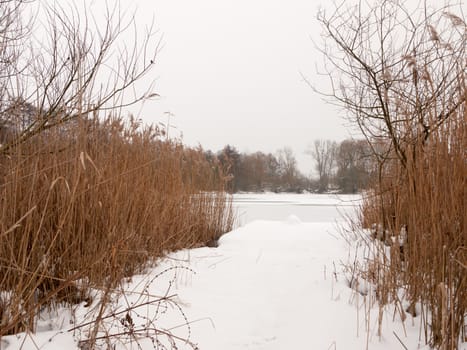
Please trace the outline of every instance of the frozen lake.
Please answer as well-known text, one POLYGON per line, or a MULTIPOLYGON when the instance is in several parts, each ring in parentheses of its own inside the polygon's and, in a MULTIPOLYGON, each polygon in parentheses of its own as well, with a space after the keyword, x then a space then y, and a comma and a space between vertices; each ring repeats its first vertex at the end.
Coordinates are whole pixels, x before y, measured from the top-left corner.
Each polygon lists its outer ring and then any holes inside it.
POLYGON ((250 222, 257 220, 267 220, 284 221, 291 215, 295 215, 303 222, 334 222, 344 220, 344 215, 355 214, 361 201, 361 195, 314 194, 296 194, 282 193, 278 194, 272 193, 263 194, 251 193, 243 193, 241 194, 235 194, 233 198, 233 205, 236 216, 236 226, 242 226, 250 222))

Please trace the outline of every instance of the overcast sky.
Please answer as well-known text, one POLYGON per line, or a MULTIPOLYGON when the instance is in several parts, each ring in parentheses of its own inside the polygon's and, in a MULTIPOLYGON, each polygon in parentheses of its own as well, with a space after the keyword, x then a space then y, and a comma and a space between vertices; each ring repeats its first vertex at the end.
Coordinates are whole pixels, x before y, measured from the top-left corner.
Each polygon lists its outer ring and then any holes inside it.
POLYGON ((339 116, 341 112, 323 102, 302 79, 300 72, 317 84, 315 65, 322 62, 322 57, 316 51, 312 40, 320 41, 320 30, 315 17, 322 2, 314 0, 137 0, 137 19, 142 23, 150 21, 153 14, 163 44, 150 77, 156 79, 155 91, 161 95, 160 99, 146 103, 138 115, 144 120, 150 122, 166 122, 166 112, 172 113, 171 124, 177 128, 170 131, 172 135, 182 132, 184 143, 191 145, 201 144, 204 148, 218 151, 228 144, 235 146, 240 151, 252 152, 257 151, 272 152, 289 145, 294 151, 302 171, 308 174, 312 168, 312 160, 304 151, 314 139, 326 139, 341 140, 350 136, 350 131, 343 125, 347 123, 339 116))

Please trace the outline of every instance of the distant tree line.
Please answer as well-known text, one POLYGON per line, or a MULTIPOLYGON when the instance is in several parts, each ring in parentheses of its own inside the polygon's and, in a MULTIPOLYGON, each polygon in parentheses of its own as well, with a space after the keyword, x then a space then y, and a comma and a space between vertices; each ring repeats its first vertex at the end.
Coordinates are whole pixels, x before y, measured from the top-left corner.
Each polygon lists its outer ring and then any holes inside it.
POLYGON ((205 151, 205 158, 214 166, 219 166, 223 168, 223 173, 229 177, 230 191, 235 192, 262 192, 266 191, 279 192, 294 192, 299 193, 307 191, 323 193, 331 191, 345 193, 355 193, 367 187, 374 167, 374 163, 371 157, 371 151, 364 140, 347 139, 339 143, 334 141, 326 140, 316 140, 306 152, 311 156, 317 176, 307 176, 299 171, 294 153, 291 148, 285 147, 274 153, 255 152, 251 153, 241 153, 234 146, 228 145, 218 152, 205 151))

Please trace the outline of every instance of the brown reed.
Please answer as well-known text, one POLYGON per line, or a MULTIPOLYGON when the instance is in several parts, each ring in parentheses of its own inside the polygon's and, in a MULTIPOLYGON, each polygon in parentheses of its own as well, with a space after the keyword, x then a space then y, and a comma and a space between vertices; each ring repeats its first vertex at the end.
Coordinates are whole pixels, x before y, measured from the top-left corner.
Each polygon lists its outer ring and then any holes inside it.
POLYGON ((126 123, 122 118, 109 117, 100 121, 97 117, 83 118, 67 125, 43 132, 0 155, 0 336, 25 331, 34 331, 34 320, 41 308, 63 302, 71 304, 88 300, 88 287, 103 289, 113 288, 124 277, 140 271, 147 263, 174 250, 205 245, 213 241, 232 227, 231 201, 224 191, 225 180, 220 167, 207 162, 201 149, 189 149, 177 141, 164 139, 157 128, 140 126, 134 119, 126 123))
MULTIPOLYGON (((378 269, 377 288, 379 301, 383 304, 399 300, 397 292, 404 288, 410 306, 405 310, 416 316, 415 305, 421 301, 425 340, 435 347, 441 349, 457 349, 459 341, 467 341, 465 330, 467 315, 467 230, 466 191, 467 163, 466 159, 467 145, 467 113, 465 98, 463 104, 453 116, 441 126, 432 132, 427 143, 417 139, 407 147, 407 166, 403 167, 397 160, 387 161, 381 181, 374 184, 373 196, 368 196, 364 202, 361 221, 363 227, 369 227, 373 223, 379 223, 381 228, 375 229, 375 235, 391 248, 390 260, 383 256, 386 250, 378 249, 373 261, 377 261, 378 269), (402 226, 406 230, 407 238, 399 247, 399 238, 402 226)), ((464 83, 464 97, 467 94, 464 83)))

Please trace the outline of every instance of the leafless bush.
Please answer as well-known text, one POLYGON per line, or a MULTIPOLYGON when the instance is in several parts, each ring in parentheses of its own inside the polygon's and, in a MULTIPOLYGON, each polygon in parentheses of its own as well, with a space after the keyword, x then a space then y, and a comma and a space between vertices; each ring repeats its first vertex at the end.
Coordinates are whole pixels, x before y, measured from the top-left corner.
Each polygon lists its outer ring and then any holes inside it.
POLYGON ((182 266, 176 266, 164 270, 156 275, 147 277, 131 290, 124 283, 120 283, 118 288, 112 291, 111 295, 112 303, 95 303, 94 311, 89 311, 86 319, 67 331, 73 333, 78 340, 78 345, 82 350, 94 348, 102 349, 115 348, 119 343, 124 347, 135 345, 139 348, 145 348, 149 346, 155 349, 178 349, 182 345, 186 346, 195 350, 197 346, 191 339, 191 329, 190 322, 185 314, 176 294, 172 294, 172 288, 178 277, 178 272, 183 271, 193 274, 196 272, 182 266), (165 291, 160 295, 154 295, 154 289, 156 284, 165 286, 165 291), (160 281, 162 275, 171 275, 169 281, 160 281), (95 312, 101 313, 100 317, 96 317, 95 312), (104 306, 103 311, 99 311, 101 306, 104 306))
POLYGON ((154 64, 159 45, 152 23, 148 27, 147 32, 131 41, 124 39, 129 35, 136 35, 131 28, 137 20, 133 17, 125 18, 121 15, 119 4, 107 8, 105 18, 97 19, 91 15, 86 7, 80 8, 74 4, 62 7, 58 3, 48 6, 38 2, 26 0, 5 0, 0 2, 0 118, 2 129, 8 128, 13 137, 4 138, 0 146, 0 152, 6 152, 14 146, 44 131, 57 126, 62 126, 80 116, 89 116, 108 113, 155 96, 151 82, 146 90, 136 95, 135 83, 145 77, 154 64), (37 11, 41 17, 37 18, 27 15, 32 11, 37 11))
POLYGON ((412 306, 421 301, 423 306, 425 340, 440 349, 457 349, 459 340, 465 339, 464 329, 467 306, 467 283, 465 247, 467 243, 465 188, 467 170, 465 161, 467 112, 466 108, 467 90, 465 77, 467 25, 455 7, 444 7, 438 10, 421 9, 411 11, 395 1, 383 0, 373 5, 360 3, 354 7, 337 6, 331 15, 321 12, 318 17, 324 31, 325 41, 322 50, 325 56, 332 87, 328 95, 334 102, 347 109, 349 119, 357 124, 371 147, 376 161, 375 167, 377 175, 371 191, 363 206, 362 226, 368 228, 375 223, 374 235, 390 248, 389 257, 375 256, 377 262, 386 258, 382 278, 378 280, 379 300, 383 304, 392 301, 400 304, 397 294, 402 287, 412 306))

